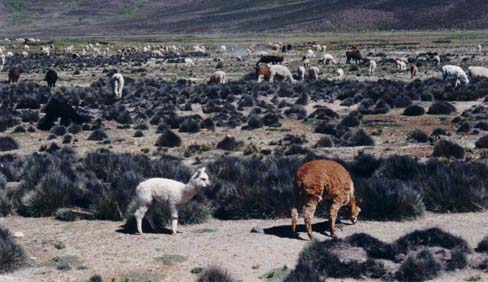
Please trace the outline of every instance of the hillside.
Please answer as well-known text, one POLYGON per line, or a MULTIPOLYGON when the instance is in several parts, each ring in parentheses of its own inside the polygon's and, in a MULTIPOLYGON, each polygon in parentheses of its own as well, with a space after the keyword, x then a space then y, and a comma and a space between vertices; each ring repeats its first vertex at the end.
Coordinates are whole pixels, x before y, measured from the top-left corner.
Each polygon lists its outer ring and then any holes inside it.
POLYGON ((0 21, 1 35, 22 36, 40 36, 149 35, 171 33, 228 33, 269 31, 280 32, 368 31, 373 30, 436 29, 481 29, 488 28, 488 1, 482 0, 415 0, 409 1, 387 0, 370 0, 366 1, 348 0, 281 0, 169 0, 164 1, 148 0, 110 0, 106 1, 88 0, 49 0, 39 1, 17 0, 0 0, 0 21))

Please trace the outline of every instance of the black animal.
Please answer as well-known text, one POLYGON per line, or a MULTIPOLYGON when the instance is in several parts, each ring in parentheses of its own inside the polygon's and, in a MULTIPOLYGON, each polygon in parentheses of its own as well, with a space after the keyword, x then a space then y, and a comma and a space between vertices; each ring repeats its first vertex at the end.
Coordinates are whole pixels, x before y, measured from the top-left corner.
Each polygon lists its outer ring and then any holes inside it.
POLYGON ((359 50, 357 49, 353 49, 355 50, 347 51, 346 52, 346 62, 348 65, 351 61, 352 59, 355 63, 359 63, 359 62, 364 60, 359 50))
POLYGON ((50 68, 47 72, 44 80, 47 82, 49 88, 54 88, 57 80, 58 79, 58 75, 57 72, 51 69, 50 68))
POLYGON ((271 55, 263 55, 265 56, 261 56, 260 60, 255 64, 258 65, 261 63, 270 64, 279 64, 283 63, 284 59, 283 56, 271 55))
POLYGON ((20 77, 21 71, 19 68, 15 67, 14 67, 9 71, 8 76, 8 82, 11 83, 16 83, 20 77))
POLYGON ((61 96, 58 95, 51 98, 48 102, 45 108, 46 115, 40 119, 38 123, 37 128, 41 130, 49 130, 53 127, 55 122, 60 118, 61 119, 60 123, 63 125, 68 126, 71 122, 79 124, 82 124, 90 121, 90 117, 88 115, 80 114, 74 110, 72 106, 61 96))

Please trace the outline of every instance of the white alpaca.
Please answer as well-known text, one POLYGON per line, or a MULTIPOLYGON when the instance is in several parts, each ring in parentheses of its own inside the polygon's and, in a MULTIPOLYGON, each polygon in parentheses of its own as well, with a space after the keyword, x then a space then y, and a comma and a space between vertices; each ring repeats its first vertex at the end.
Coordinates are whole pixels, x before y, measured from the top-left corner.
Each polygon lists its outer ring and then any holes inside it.
POLYGON ((24 51, 22 51, 22 54, 21 52, 23 59, 24 57, 24 59, 28 57, 28 52, 24 51))
POLYGON ((482 46, 480 43, 478 46, 478 51, 481 55, 482 50, 482 46))
MULTIPOLYGON (((137 229, 139 234, 143 234, 142 229, 142 220, 146 214, 156 202, 165 202, 169 204, 172 220, 172 230, 173 234, 177 233, 178 216, 177 205, 189 202, 201 189, 209 186, 210 184, 209 176, 205 173, 205 168, 202 168, 195 172, 192 176, 188 183, 186 184, 171 179, 161 178, 152 178, 142 182, 136 187, 136 196, 135 200, 137 205, 137 209, 135 213, 137 224, 137 229)), ((147 219, 152 228, 155 229, 154 223, 152 217, 148 215, 147 219)))
POLYGON ((337 72, 338 76, 335 78, 338 80, 343 80, 345 76, 344 71, 342 68, 338 69, 337 72))
POLYGON ((290 71, 286 66, 280 65, 271 65, 270 68, 270 75, 269 82, 272 83, 273 83, 274 77, 277 75, 284 77, 284 78, 289 80, 293 83, 296 83, 290 71))
POLYGON ((189 58, 185 58, 184 61, 185 65, 188 66, 194 66, 195 64, 192 59, 189 58))
POLYGON ((377 67, 377 64, 375 60, 370 60, 369 63, 369 72, 370 76, 372 76, 377 67))
POLYGON ((304 66, 299 66, 298 69, 298 77, 300 81, 303 81, 305 77, 305 74, 306 70, 304 66))
POLYGON ((404 61, 400 60, 396 60, 396 62, 395 60, 397 68, 403 71, 405 71, 407 69, 406 64, 404 61))
POLYGON ((215 84, 226 84, 226 73, 222 71, 217 71, 213 73, 208 82, 210 84, 214 83, 215 84))
POLYGON ((446 65, 442 67, 442 78, 445 82, 449 77, 453 77, 456 78, 455 86, 457 87, 459 85, 461 81, 466 84, 469 84, 469 80, 466 74, 462 68, 458 66, 450 65, 446 65))
POLYGON ((439 66, 441 62, 441 59, 439 55, 435 55, 437 56, 434 56, 434 60, 436 61, 436 66, 439 66))
POLYGON ((476 66, 471 66, 467 69, 469 69, 469 75, 472 77, 481 77, 488 78, 488 68, 484 67, 476 66))
POLYGON ((0 71, 2 71, 6 62, 6 58, 5 54, 0 54, 0 71))
POLYGON ((336 64, 337 64, 337 62, 335 58, 334 59, 333 55, 329 54, 324 54, 322 58, 318 61, 322 64, 326 64, 327 65, 331 63, 336 64))
POLYGON ((308 71, 309 73, 309 78, 312 80, 318 80, 319 78, 320 69, 317 67, 314 66, 310 67, 308 71))
POLYGON ((115 73, 112 77, 113 88, 113 92, 116 98, 117 99, 121 99, 125 81, 123 75, 119 73, 115 73))
POLYGON ((315 52, 313 50, 309 49, 305 52, 305 56, 308 58, 312 57, 316 57, 315 52))

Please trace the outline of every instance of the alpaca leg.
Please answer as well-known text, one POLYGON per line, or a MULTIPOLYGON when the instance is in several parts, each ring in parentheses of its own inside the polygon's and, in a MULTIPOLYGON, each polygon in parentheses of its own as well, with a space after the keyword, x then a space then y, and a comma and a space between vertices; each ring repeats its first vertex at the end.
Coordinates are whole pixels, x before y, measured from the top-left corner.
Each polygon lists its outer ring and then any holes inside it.
POLYGON ((306 203, 304 215, 304 220, 306 227, 307 233, 310 239, 314 238, 313 237, 312 225, 312 221, 318 202, 315 200, 310 201, 310 200, 306 203))
POLYGON ((175 204, 170 204, 171 215, 172 221, 172 233, 175 234, 177 233, 178 217, 178 212, 175 204))
POLYGON ((291 212, 292 226, 292 234, 295 235, 296 235, 296 227, 299 217, 299 211, 301 210, 302 206, 299 199, 298 200, 298 195, 296 198, 296 202, 294 208, 293 207, 291 212))
POLYGON ((340 209, 341 205, 341 201, 334 200, 331 205, 329 211, 329 216, 330 230, 330 234, 332 237, 336 237, 335 232, 335 225, 339 209, 340 209))
POLYGON ((146 206, 141 206, 136 210, 135 214, 137 225, 137 229, 139 233, 140 234, 142 235, 143 234, 142 227, 142 221, 145 215, 148 210, 148 207, 146 206))

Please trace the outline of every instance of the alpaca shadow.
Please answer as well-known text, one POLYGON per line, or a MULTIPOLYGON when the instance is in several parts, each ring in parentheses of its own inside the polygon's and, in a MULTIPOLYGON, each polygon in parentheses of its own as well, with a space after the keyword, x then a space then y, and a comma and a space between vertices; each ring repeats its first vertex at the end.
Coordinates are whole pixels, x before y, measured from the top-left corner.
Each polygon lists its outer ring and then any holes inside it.
MULTIPOLYGON (((304 224, 298 224, 296 229, 297 235, 292 234, 291 228, 291 224, 285 225, 276 226, 268 228, 264 228, 264 234, 276 236, 281 238, 285 238, 303 240, 307 240, 309 239, 304 239, 298 236, 298 232, 299 233, 306 233, 306 229, 304 224)), ((320 233, 328 237, 331 237, 329 232, 330 226, 328 219, 324 221, 312 224, 312 228, 314 233, 320 233)), ((342 221, 336 220, 336 228, 340 230, 342 229, 344 225, 352 225, 352 223, 346 223, 342 221)))
MULTIPOLYGON (((126 234, 134 235, 138 235, 135 218, 133 217, 132 217, 128 220, 116 230, 116 232, 126 234)), ((152 229, 148 222, 144 219, 143 218, 142 228, 143 232, 149 234, 165 234, 170 235, 172 234, 172 230, 165 228, 157 228, 156 230, 152 229)))

